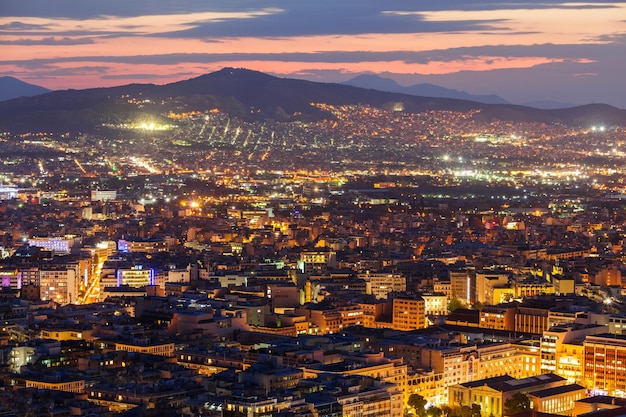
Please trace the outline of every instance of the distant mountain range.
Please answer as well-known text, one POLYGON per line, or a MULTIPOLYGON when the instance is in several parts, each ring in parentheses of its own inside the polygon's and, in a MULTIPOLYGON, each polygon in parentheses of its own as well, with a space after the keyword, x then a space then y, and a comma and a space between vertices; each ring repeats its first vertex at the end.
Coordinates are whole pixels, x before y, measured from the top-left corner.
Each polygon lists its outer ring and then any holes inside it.
POLYGON ((50 92, 50 90, 42 87, 24 82, 16 78, 8 76, 0 77, 0 101, 3 101, 15 98, 29 96, 33 96, 50 92))
POLYGON ((364 88, 368 88, 383 91, 414 95, 419 96, 449 98, 473 101, 481 103, 492 104, 511 104, 504 99, 496 95, 473 95, 466 92, 447 88, 427 83, 422 83, 409 86, 402 86, 390 78, 386 78, 371 74, 363 74, 342 83, 348 85, 364 88))
MULTIPOLYGON (((488 104, 512 104, 496 94, 482 95, 476 95, 455 89, 451 89, 428 83, 422 83, 409 86, 402 86, 392 79, 378 76, 373 74, 363 74, 342 83, 343 84, 383 91, 400 93, 426 97, 432 97, 449 98, 473 101, 488 104)), ((554 109, 574 107, 580 105, 575 103, 567 103, 549 100, 541 100, 523 103, 521 105, 529 107, 533 107, 541 109, 554 109)))
POLYGON ((164 85, 136 84, 107 88, 56 91, 32 97, 23 97, 0 102, 0 131, 22 132, 29 131, 65 132, 92 131, 105 123, 127 123, 149 115, 158 117, 171 111, 204 111, 216 108, 233 116, 249 121, 273 120, 286 122, 295 121, 310 121, 332 118, 332 114, 310 103, 323 103, 335 105, 364 104, 376 107, 415 113, 431 110, 467 111, 480 110, 474 117, 484 121, 496 120, 558 123, 575 126, 610 125, 626 126, 626 111, 608 105, 594 104, 564 109, 545 110, 510 104, 491 104, 451 98, 427 97, 368 89, 343 84, 323 83, 276 77, 259 72, 243 69, 226 68, 195 78, 164 85))

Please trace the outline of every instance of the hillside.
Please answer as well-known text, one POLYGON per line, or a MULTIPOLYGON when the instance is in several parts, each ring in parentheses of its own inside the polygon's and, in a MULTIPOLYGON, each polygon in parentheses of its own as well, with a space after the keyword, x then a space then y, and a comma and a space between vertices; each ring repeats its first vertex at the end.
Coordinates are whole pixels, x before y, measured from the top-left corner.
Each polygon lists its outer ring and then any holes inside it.
POLYGON ((341 84, 323 83, 276 77, 259 72, 242 69, 225 68, 219 71, 191 79, 164 85, 138 84, 107 88, 56 91, 33 97, 23 97, 0 102, 0 130, 15 133, 33 131, 62 132, 93 131, 104 123, 127 123, 146 113, 156 117, 171 111, 203 111, 215 108, 247 121, 277 120, 282 121, 312 121, 332 117, 310 103, 323 103, 340 105, 360 103, 382 108, 391 108, 400 102, 405 112, 416 113, 428 110, 443 110, 458 111, 481 110, 477 116, 486 121, 497 120, 557 123, 575 126, 584 126, 596 124, 626 126, 626 111, 608 105, 596 104, 563 109, 549 110, 506 104, 488 104, 456 99, 425 97, 367 89, 341 84), (138 100, 144 104, 138 106, 138 100))

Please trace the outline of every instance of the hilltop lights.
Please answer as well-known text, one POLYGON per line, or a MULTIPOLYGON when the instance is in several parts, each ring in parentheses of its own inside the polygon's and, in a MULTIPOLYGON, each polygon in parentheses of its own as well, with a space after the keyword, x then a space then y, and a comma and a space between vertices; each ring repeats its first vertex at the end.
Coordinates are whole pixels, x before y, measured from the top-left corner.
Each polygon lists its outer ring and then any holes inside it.
POLYGON ((171 130, 176 126, 169 124, 163 124, 156 122, 152 120, 144 120, 146 121, 141 121, 134 124, 129 127, 132 129, 136 130, 151 131, 149 132, 156 131, 162 131, 171 130))
POLYGON ((148 130, 155 130, 156 126, 154 122, 148 122, 150 123, 142 122, 144 123, 140 123, 138 127, 139 129, 148 130))

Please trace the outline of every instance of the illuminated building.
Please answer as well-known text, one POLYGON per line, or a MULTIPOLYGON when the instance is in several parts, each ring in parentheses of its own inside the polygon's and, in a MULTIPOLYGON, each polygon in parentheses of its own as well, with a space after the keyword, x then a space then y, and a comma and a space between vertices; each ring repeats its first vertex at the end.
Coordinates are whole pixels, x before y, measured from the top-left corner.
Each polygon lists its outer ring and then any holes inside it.
POLYGON ((303 272, 321 272, 325 271, 329 268, 333 268, 337 267, 336 251, 327 250, 319 250, 317 251, 302 251, 300 255, 300 260, 303 265, 303 272))
MULTIPOLYGON (((376 302, 359 302, 355 303, 363 310, 362 326, 370 328, 376 328, 381 327, 381 320, 386 316, 391 316, 392 308, 392 301, 382 300, 376 300, 376 302)), ((385 327, 391 327, 391 323, 385 323, 385 327)))
POLYGON ((433 284, 433 291, 437 293, 442 293, 446 295, 448 301, 449 301, 453 298, 453 294, 451 282, 448 280, 449 281, 443 280, 439 280, 435 277, 433 284))
POLYGON ((19 269, 15 268, 0 268, 0 282, 2 287, 7 288, 18 289, 22 287, 22 275, 19 269))
POLYGON ((504 304, 493 306, 487 305, 482 308, 479 315, 480 319, 479 327, 498 330, 515 330, 515 316, 516 308, 515 304, 504 304))
POLYGON ((571 384, 557 387, 549 388, 528 393, 527 396, 531 402, 533 411, 541 413, 545 413, 565 415, 569 415, 574 408, 577 401, 586 397, 586 388, 577 384, 571 384))
POLYGON ((156 284, 156 270, 153 268, 145 268, 141 265, 136 265, 129 268, 118 268, 110 273, 104 273, 100 281, 100 285, 103 291, 105 287, 115 287, 128 286, 137 288, 156 284))
POLYGON ((165 252, 169 250, 168 244, 166 240, 158 238, 142 239, 144 238, 128 238, 118 240, 117 246, 119 251, 123 253, 134 253, 141 252, 150 254, 160 252, 165 252))
POLYGON ((39 271, 39 277, 40 295, 42 300, 51 300, 62 305, 74 303, 78 301, 80 278, 78 269, 78 265, 75 267, 58 266, 42 267, 39 271))
POLYGON ((552 282, 554 286, 555 292, 557 294, 563 295, 570 294, 575 294, 575 280, 571 278, 556 275, 552 277, 552 282))
POLYGON ((406 277, 401 274, 393 273, 372 273, 368 270, 366 273, 358 274, 357 277, 365 281, 367 286, 367 294, 372 294, 378 299, 386 299, 389 293, 406 291, 406 277))
POLYGON ((33 237, 28 239, 27 243, 31 246, 39 247, 50 250, 56 253, 63 254, 68 254, 71 252, 71 248, 76 244, 80 244, 81 240, 78 236, 69 235, 64 237, 33 237))
POLYGON ((476 272, 476 300, 484 305, 500 304, 501 300, 494 297, 494 288, 507 288, 510 276, 505 272, 500 273, 482 272, 476 272))
MULTIPOLYGON (((447 388, 454 385, 472 381, 506 375, 516 378, 524 378, 538 375, 540 371, 540 355, 538 346, 507 343, 489 344, 485 346, 430 346, 425 342, 420 346, 415 343, 401 344, 390 342, 386 342, 378 346, 389 356, 407 357, 407 364, 414 368, 428 369, 427 373, 437 379, 442 390, 435 389, 438 403, 448 403, 447 388)), ((426 379, 424 383, 427 388, 430 380, 426 379)))
POLYGON ((588 336, 583 343, 584 349, 584 376, 583 385, 597 394, 610 395, 620 397, 626 397, 626 336, 622 335, 613 335, 606 333, 600 335, 588 336))
POLYGON ((443 383, 443 373, 437 373, 431 370, 427 371, 419 370, 419 371, 408 376, 407 384, 408 386, 407 390, 409 394, 421 394, 428 403, 436 405, 441 405, 447 396, 447 390, 443 383))
MULTIPOLYGON (((395 409, 399 406, 400 410, 398 416, 401 416, 402 402, 408 400, 409 392, 407 382, 407 365, 403 363, 402 359, 390 359, 385 357, 382 352, 370 353, 351 356, 345 355, 344 362, 328 365, 319 370, 315 367, 304 366, 304 375, 308 377, 321 377, 325 375, 329 372, 335 375, 345 377, 355 376, 375 378, 385 383, 387 389, 393 396, 392 401, 395 405, 391 408, 395 409)), ((387 413, 382 415, 393 415, 387 413)))
POLYGON ((107 201, 116 200, 117 196, 117 191, 113 190, 92 190, 91 193, 91 200, 92 202, 99 201, 105 202, 107 201))
POLYGON ((18 194, 18 189, 14 187, 0 186, 0 200, 8 200, 17 198, 18 194))
POLYGON ((297 310, 297 313, 306 316, 311 325, 310 332, 314 334, 330 334, 337 333, 349 326, 363 325, 363 319, 364 313, 363 308, 356 305, 350 305, 338 306, 329 309, 317 306, 314 308, 303 307, 297 310))
POLYGON ((449 401, 448 405, 457 410, 464 406, 470 406, 478 403, 481 407, 481 415, 492 415, 498 417, 503 415, 504 407, 505 402, 517 393, 522 393, 526 394, 547 389, 565 386, 566 380, 554 374, 543 374, 522 379, 517 379, 507 375, 473 381, 454 385, 449 387, 449 401))
POLYGON ((507 343, 500 343, 498 344, 475 347, 476 346, 461 347, 460 351, 463 355, 463 361, 467 363, 468 381, 490 378, 503 375, 508 375, 517 378, 524 378, 534 376, 540 374, 539 357, 539 349, 531 346, 524 346, 507 343))
POLYGON ((445 316, 448 312, 448 300, 445 294, 439 293, 422 293, 421 296, 423 298, 425 305, 425 316, 445 316))
POLYGON ((534 297, 535 296, 547 294, 555 294, 555 289, 553 284, 546 282, 530 282, 524 281, 522 282, 515 282, 515 294, 516 298, 534 297))
POLYGON ((85 392, 85 380, 52 381, 44 381, 27 378, 24 380, 26 388, 32 388, 52 390, 62 391, 80 394, 85 392))
POLYGON ((614 334, 626 334, 626 315, 621 314, 619 315, 613 315, 609 317, 609 333, 614 334))
POLYGON ((41 330, 41 337, 44 339, 48 339, 61 341, 74 340, 82 340, 89 339, 93 331, 92 329, 87 330, 65 329, 46 328, 41 330))
POLYGON ((115 343, 115 350, 129 352, 144 353, 153 355, 170 357, 174 355, 174 343, 151 343, 147 340, 145 340, 144 343, 115 343))
POLYGON ((397 330, 412 330, 426 328, 425 303, 423 298, 419 296, 402 295, 394 297, 392 309, 392 327, 397 330))
POLYGON ((453 295, 465 304, 472 304, 476 302, 477 284, 476 275, 472 274, 469 271, 464 270, 460 271, 449 271, 449 277, 451 289, 451 294, 453 295))
POLYGON ((540 334, 548 329, 548 316, 549 312, 547 309, 521 306, 518 306, 515 315, 515 332, 540 334))
POLYGON ((543 373, 551 372, 565 378, 572 383, 583 383, 583 371, 584 353, 583 342, 586 337, 590 335, 600 334, 606 332, 606 327, 601 325, 588 325, 570 324, 552 327, 550 330, 543 332, 541 343, 541 369, 543 373))

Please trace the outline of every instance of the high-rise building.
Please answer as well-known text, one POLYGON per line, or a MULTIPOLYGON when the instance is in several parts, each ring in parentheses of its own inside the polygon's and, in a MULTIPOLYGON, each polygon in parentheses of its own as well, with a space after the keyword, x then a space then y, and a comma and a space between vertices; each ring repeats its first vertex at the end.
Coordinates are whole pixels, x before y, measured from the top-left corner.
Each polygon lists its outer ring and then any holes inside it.
POLYGON ((452 297, 455 297, 466 304, 472 304, 476 302, 476 276, 471 272, 467 270, 453 271, 449 271, 449 278, 451 287, 452 297))
POLYGON ((64 266, 58 266, 44 267, 40 268, 39 273, 40 296, 42 300, 51 300, 62 305, 75 303, 78 302, 80 278, 77 272, 77 264, 76 268, 64 266))
POLYGON ((587 336, 583 343, 584 349, 584 365, 582 385, 596 394, 601 394, 622 397, 626 397, 626 336, 605 333, 599 335, 587 336))

